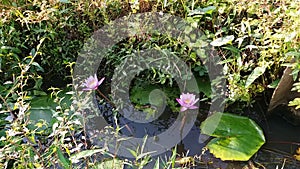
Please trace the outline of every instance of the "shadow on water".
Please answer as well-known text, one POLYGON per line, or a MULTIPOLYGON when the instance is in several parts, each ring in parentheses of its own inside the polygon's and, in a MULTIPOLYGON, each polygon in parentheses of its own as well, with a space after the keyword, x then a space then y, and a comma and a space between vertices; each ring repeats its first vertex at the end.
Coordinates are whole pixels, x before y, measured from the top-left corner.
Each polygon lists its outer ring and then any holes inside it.
POLYGON ((295 126, 289 123, 281 117, 277 115, 273 115, 266 120, 260 123, 260 125, 263 129, 267 140, 265 145, 261 149, 258 153, 256 159, 261 163, 268 167, 265 168, 275 168, 277 166, 281 167, 285 161, 284 169, 300 169, 300 162, 295 160, 293 157, 297 148, 300 147, 300 126, 295 126))

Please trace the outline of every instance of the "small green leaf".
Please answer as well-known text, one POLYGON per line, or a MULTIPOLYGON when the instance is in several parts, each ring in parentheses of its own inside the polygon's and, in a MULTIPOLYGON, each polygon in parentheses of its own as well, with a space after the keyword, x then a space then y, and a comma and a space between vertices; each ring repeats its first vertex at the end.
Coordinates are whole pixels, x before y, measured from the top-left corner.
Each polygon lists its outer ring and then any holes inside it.
POLYGON ((207 14, 212 14, 216 9, 216 7, 214 6, 207 6, 209 7, 202 8, 198 8, 189 12, 188 16, 198 15, 207 14))
POLYGON ((212 46, 220 46, 231 43, 234 39, 234 36, 232 35, 228 36, 227 36, 215 39, 215 40, 210 43, 212 46))
POLYGON ((290 51, 292 52, 288 52, 284 55, 289 56, 295 56, 300 57, 300 52, 290 51))
POLYGON ((72 3, 68 0, 60 0, 61 3, 72 3))
POLYGON ((56 147, 56 151, 59 159, 61 163, 65 169, 70 168, 70 161, 64 157, 64 156, 62 152, 59 147, 56 147))
POLYGON ((121 160, 116 159, 112 159, 110 160, 109 160, 102 162, 94 167, 92 168, 99 169, 123 169, 124 167, 124 162, 121 160))
POLYGON ((137 155, 136 151, 129 149, 128 150, 136 159, 137 155))
POLYGON ((295 99, 289 102, 288 106, 297 106, 295 108, 296 110, 300 108, 300 98, 295 98, 295 99))
POLYGON ((40 63, 34 62, 31 64, 34 65, 36 68, 37 66, 37 71, 45 72, 44 71, 44 69, 38 64, 40 63))
POLYGON ((280 79, 278 79, 272 82, 272 83, 268 85, 268 88, 274 88, 275 89, 278 85, 280 81, 280 79))
POLYGON ((82 158, 92 156, 92 155, 97 153, 101 153, 105 152, 105 149, 95 149, 91 150, 85 150, 75 154, 71 155, 70 159, 73 163, 74 162, 82 158))
POLYGON ((172 151, 172 155, 170 159, 171 160, 172 168, 175 168, 175 164, 177 152, 177 145, 172 151))
POLYGON ((201 133, 215 137, 207 145, 207 146, 211 153, 222 160, 226 160, 247 161, 254 155, 265 142, 265 138, 263 132, 259 126, 253 121, 249 118, 231 114, 227 113, 215 113, 208 118, 200 125, 201 133))
POLYGON ((160 158, 158 157, 154 166, 153 169, 160 169, 160 158))

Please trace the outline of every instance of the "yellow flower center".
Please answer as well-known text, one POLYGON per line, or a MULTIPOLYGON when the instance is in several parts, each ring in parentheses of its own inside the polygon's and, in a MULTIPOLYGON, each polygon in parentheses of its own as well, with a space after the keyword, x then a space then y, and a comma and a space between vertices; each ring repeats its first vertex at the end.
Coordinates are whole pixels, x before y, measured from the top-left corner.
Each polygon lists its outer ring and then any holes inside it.
POLYGON ((93 81, 90 81, 88 85, 90 86, 88 87, 95 86, 96 85, 96 81, 95 80, 91 80, 93 81))
POLYGON ((186 99, 184 102, 187 104, 191 103, 191 100, 190 99, 186 99))

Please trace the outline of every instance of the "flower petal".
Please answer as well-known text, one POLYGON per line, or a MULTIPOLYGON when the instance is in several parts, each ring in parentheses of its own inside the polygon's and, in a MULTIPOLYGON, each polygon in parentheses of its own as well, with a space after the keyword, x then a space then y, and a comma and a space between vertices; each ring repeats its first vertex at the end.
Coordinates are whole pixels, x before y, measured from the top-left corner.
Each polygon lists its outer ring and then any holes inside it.
POLYGON ((180 110, 182 112, 187 110, 189 108, 183 107, 181 107, 180 110))
POLYGON ((88 88, 84 88, 81 90, 85 91, 89 91, 93 89, 88 88))
POLYGON ((176 97, 177 102, 182 106, 185 105, 182 101, 181 99, 177 98, 176 97))
POLYGON ((197 98, 192 104, 192 105, 196 104, 199 100, 199 98, 197 98))
POLYGON ((98 81, 97 75, 95 73, 93 79, 97 81, 98 81))
POLYGON ((98 82, 98 86, 102 84, 105 79, 105 77, 104 77, 98 82))
POLYGON ((195 106, 190 106, 189 109, 197 109, 199 107, 195 106))

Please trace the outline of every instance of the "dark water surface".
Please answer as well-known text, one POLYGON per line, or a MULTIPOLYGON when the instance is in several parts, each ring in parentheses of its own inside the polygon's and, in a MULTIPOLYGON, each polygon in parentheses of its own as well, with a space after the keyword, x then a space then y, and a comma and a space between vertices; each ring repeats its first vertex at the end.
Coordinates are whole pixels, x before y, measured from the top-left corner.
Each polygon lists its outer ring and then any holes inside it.
MULTIPOLYGON (((300 162, 294 160, 293 156, 297 147, 300 145, 300 126, 293 126, 278 116, 275 115, 259 122, 258 123, 264 131, 266 139, 266 144, 262 147, 258 153, 251 158, 252 161, 255 166, 261 168, 274 168, 278 167, 280 169, 283 164, 285 169, 296 169, 300 168, 300 162)), ((122 134, 141 138, 146 135, 153 136, 165 131, 176 119, 177 115, 168 110, 166 110, 157 120, 147 123, 136 123, 127 119, 122 116, 118 116, 118 122, 120 126, 126 126, 121 130, 122 134)), ((202 115, 196 122, 185 138, 177 145, 177 152, 179 156, 181 155, 185 156, 188 151, 188 156, 191 156, 195 157, 200 156, 202 149, 206 143, 201 140, 207 140, 206 136, 200 135, 200 123, 204 120, 202 115)), ((219 159, 214 158, 211 154, 205 153, 202 157, 201 161, 197 162, 197 166, 189 168, 227 168, 231 169, 234 168, 242 168, 249 164, 246 162, 224 162, 219 159)), ((112 126, 115 126, 112 116, 113 116, 112 111, 110 111, 111 107, 100 105, 99 107, 103 115, 112 126)), ((172 155, 172 151, 168 151, 158 156, 163 159, 172 155)), ((147 168, 152 168, 154 161, 146 167, 147 168)), ((156 155, 153 159, 157 159, 156 155)))

